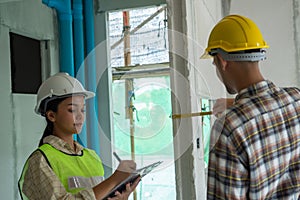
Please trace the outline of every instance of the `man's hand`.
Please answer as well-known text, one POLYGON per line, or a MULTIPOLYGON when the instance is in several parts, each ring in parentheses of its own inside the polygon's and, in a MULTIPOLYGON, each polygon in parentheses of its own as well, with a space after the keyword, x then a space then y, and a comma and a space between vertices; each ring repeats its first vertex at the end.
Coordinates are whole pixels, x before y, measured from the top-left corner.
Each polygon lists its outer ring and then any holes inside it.
POLYGON ((219 98, 221 99, 217 99, 213 107, 213 114, 217 117, 221 115, 227 108, 233 105, 234 101, 234 99, 232 98, 219 98))

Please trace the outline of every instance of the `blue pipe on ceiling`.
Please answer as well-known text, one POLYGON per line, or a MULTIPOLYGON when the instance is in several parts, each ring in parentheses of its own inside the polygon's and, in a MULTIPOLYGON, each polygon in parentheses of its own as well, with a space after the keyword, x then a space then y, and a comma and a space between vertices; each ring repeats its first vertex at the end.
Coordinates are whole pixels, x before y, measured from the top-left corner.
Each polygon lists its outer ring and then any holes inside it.
POLYGON ((43 3, 48 6, 57 10, 59 23, 59 52, 60 60, 59 58, 60 67, 60 71, 62 72, 66 72, 72 76, 74 76, 74 70, 73 47, 73 43, 72 22, 72 18, 71 1, 69 0, 42 0, 42 4, 43 3))
MULTIPOLYGON (((94 32, 94 11, 93 0, 85 0, 84 3, 85 30, 86 52, 87 60, 86 67, 86 71, 87 89, 96 93, 97 84, 96 83, 96 69, 95 52, 94 47, 95 49, 94 32)), ((89 123, 88 128, 90 135, 89 141, 92 149, 95 150, 100 156, 100 145, 98 125, 98 116, 97 95, 96 98, 90 99, 87 105, 87 123, 89 123)))
MULTIPOLYGON (((75 67, 75 76, 85 87, 85 82, 84 51, 84 38, 83 17, 83 7, 82 0, 73 0, 72 2, 74 26, 74 39, 75 67)), ((87 133, 86 128, 87 130, 86 123, 85 123, 80 134, 77 138, 80 143, 84 146, 86 147, 87 145, 87 133)))
MULTIPOLYGON (((86 70, 80 68, 81 65, 84 59, 84 43, 82 19, 81 10, 83 5, 81 0, 73 0, 74 22, 75 59, 76 65, 74 70, 73 32, 72 29, 72 17, 71 0, 42 0, 42 2, 48 6, 57 10, 59 23, 60 65, 60 71, 69 73, 73 77, 75 73, 79 76, 77 78, 84 84, 84 78, 86 72, 87 85, 87 89, 96 93, 96 68, 94 50, 94 14, 93 0, 85 0, 84 3, 85 29, 86 37, 85 35, 86 47, 86 55, 89 59, 87 61, 86 70)), ((91 148, 95 150, 100 156, 100 145, 98 127, 98 108, 96 98, 90 99, 87 104, 87 128, 90 133, 89 139, 91 148)), ((82 139, 78 138, 83 145, 87 146, 87 141, 86 132, 85 135, 81 135, 82 139)), ((77 140, 76 134, 73 139, 77 140)))
MULTIPOLYGON (((73 18, 72 17, 71 0, 42 0, 42 4, 43 3, 49 7, 52 8, 56 9, 58 15, 59 37, 59 56, 60 72, 66 72, 70 75, 74 77, 75 70, 74 69, 74 62, 73 41, 73 33, 72 22, 73 18)), ((77 136, 78 135, 74 134, 73 138, 77 141, 77 136)))

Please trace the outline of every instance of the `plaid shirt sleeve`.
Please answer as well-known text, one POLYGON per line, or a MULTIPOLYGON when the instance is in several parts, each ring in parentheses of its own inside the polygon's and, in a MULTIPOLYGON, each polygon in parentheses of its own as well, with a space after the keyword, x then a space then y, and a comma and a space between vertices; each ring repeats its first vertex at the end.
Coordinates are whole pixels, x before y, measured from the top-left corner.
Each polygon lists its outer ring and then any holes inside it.
POLYGON ((249 185, 249 175, 248 170, 240 156, 237 153, 235 146, 229 137, 226 136, 226 129, 222 128, 224 123, 222 123, 223 120, 215 123, 214 127, 212 130, 212 135, 216 135, 220 134, 215 144, 212 148, 210 155, 209 168, 208 173, 208 189, 207 198, 210 199, 242 199, 246 199, 247 193, 247 189, 249 185))
POLYGON ((35 151, 29 159, 28 164, 28 169, 26 172, 24 181, 23 190, 24 194, 31 200, 52 199, 58 200, 62 199, 67 200, 96 200, 94 193, 92 189, 83 190, 77 194, 73 195, 67 192, 62 184, 58 178, 49 166, 46 160, 40 151, 35 151))

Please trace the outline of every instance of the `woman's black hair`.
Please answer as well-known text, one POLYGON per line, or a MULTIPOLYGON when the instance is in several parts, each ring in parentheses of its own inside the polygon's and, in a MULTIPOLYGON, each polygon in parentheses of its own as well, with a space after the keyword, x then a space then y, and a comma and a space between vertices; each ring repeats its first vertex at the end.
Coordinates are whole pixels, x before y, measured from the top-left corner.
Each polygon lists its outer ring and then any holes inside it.
POLYGON ((47 124, 45 130, 44 130, 42 138, 40 139, 39 146, 43 145, 43 139, 48 136, 53 134, 53 122, 50 121, 47 117, 46 112, 52 110, 50 111, 57 112, 58 108, 58 106, 61 102, 67 98, 68 97, 64 97, 62 98, 57 98, 53 100, 46 99, 41 102, 41 107, 45 105, 46 101, 47 102, 45 112, 45 117, 47 124))

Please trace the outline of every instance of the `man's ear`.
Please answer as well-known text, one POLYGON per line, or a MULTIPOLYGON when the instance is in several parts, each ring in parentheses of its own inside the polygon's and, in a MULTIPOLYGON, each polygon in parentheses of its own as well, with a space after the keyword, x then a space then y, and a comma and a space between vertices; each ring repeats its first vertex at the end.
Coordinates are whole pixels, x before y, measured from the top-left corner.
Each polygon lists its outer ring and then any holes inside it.
POLYGON ((221 55, 219 54, 216 55, 218 59, 218 61, 222 70, 225 71, 227 67, 227 61, 223 59, 221 55))
POLYGON ((55 112, 54 112, 50 110, 51 111, 47 111, 46 113, 46 117, 52 122, 55 122, 55 112))

